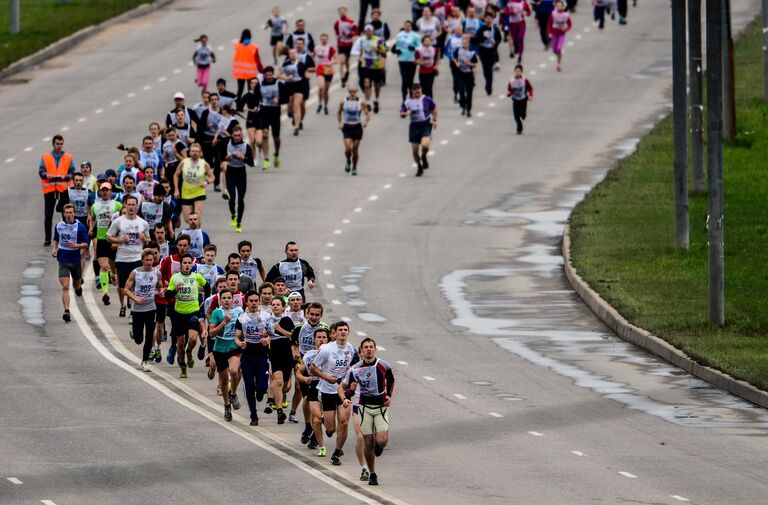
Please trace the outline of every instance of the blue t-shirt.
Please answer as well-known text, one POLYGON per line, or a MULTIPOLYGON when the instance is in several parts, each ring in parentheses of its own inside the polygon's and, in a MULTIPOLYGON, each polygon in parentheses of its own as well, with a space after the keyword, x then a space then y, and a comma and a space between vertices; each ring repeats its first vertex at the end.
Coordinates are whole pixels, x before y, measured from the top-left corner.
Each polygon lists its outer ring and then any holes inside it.
POLYGON ((229 321, 216 337, 213 349, 216 352, 230 352, 238 347, 235 341, 236 335, 236 324, 239 317, 244 312, 242 308, 238 307, 234 307, 226 311, 222 308, 218 308, 213 311, 210 318, 210 324, 217 326, 225 319, 225 312, 229 312, 231 317, 229 321))
POLYGON ((398 61, 403 62, 414 62, 416 49, 422 45, 420 37, 413 31, 409 32, 401 31, 397 36, 395 43, 395 46, 398 51, 398 61))
POLYGON ((58 244, 57 259, 60 263, 67 264, 79 264, 81 260, 81 249, 75 248, 71 248, 67 246, 67 242, 71 241, 75 243, 84 243, 88 244, 90 241, 87 228, 83 224, 76 220, 71 224, 69 224, 62 220, 55 226, 54 239, 58 244))

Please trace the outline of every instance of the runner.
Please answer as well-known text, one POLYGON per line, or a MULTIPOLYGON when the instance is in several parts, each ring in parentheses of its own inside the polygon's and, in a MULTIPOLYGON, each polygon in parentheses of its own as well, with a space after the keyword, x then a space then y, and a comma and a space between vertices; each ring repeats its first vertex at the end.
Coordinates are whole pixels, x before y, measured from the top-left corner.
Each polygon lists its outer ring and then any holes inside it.
POLYGON ((287 300, 289 292, 288 292, 286 284, 284 278, 279 277, 274 280, 273 284, 275 291, 274 297, 279 297, 284 300, 287 305, 287 300))
POLYGON ((460 82, 459 97, 459 104, 462 109, 462 116, 471 117, 472 100, 475 83, 474 72, 475 68, 478 64, 478 58, 476 52, 470 48, 470 36, 466 33, 462 38, 462 46, 454 53, 452 61, 457 68, 460 82))
POLYGON ((313 374, 311 370, 314 360, 322 346, 328 343, 329 332, 325 327, 315 329, 313 336, 314 348, 306 352, 296 368, 296 381, 309 406, 310 418, 305 425, 305 429, 301 437, 301 444, 307 444, 310 449, 315 449, 322 445, 322 449, 318 453, 318 457, 326 457, 326 452, 322 430, 323 415, 322 404, 319 397, 318 388, 320 377, 313 374))
MULTIPOLYGON (((201 101, 194 105, 192 109, 195 113, 198 118, 201 118, 203 111, 209 108, 210 104, 210 91, 201 91, 201 101)), ((201 121, 197 121, 197 129, 199 130, 205 126, 201 121)))
POLYGON ((199 303, 199 289, 203 288, 207 298, 209 291, 209 286, 201 274, 192 271, 195 259, 188 253, 180 256, 180 271, 172 275, 166 289, 166 298, 170 300, 175 298, 174 309, 171 314, 172 320, 172 334, 177 339, 174 346, 180 369, 180 378, 187 378, 187 368, 195 367, 192 352, 197 342, 198 335, 207 336, 206 328, 201 324, 198 317, 200 308, 199 303))
POLYGON ((416 56, 416 61, 419 67, 419 84, 421 85, 423 94, 433 97, 433 85, 435 77, 438 75, 437 65, 439 61, 437 48, 433 44, 433 38, 428 35, 422 36, 422 46, 417 49, 416 56))
POLYGON ((339 58, 339 70, 341 77, 341 85, 345 88, 349 75, 349 59, 352 46, 355 38, 359 33, 359 28, 352 19, 347 16, 347 7, 343 6, 337 9, 339 17, 334 23, 334 30, 337 40, 337 47, 339 58))
POLYGON ((540 37, 545 49, 548 50, 550 46, 550 38, 548 32, 549 21, 554 9, 554 0, 540 0, 534 1, 533 5, 539 31, 540 37))
POLYGON ((136 186, 136 190, 135 191, 141 195, 141 203, 152 200, 154 187, 159 185, 159 182, 154 177, 154 169, 149 166, 142 170, 143 178, 136 186))
POLYGON ((239 273, 240 277, 239 290, 244 293, 255 291, 255 287, 253 279, 247 275, 243 275, 240 271, 241 263, 241 256, 237 253, 230 253, 228 257, 227 265, 225 268, 226 272, 234 271, 239 273))
POLYGON ((295 24, 295 31, 289 35, 286 41, 286 47, 290 49, 292 48, 296 48, 296 42, 300 39, 304 40, 306 49, 308 52, 312 53, 315 47, 315 43, 312 34, 306 31, 305 26, 305 21, 302 19, 298 19, 295 24))
POLYGON ((257 150, 257 133, 259 126, 259 118, 260 106, 262 98, 260 84, 258 77, 250 80, 248 90, 237 103, 237 110, 241 112, 245 111, 246 114, 245 119, 246 130, 248 135, 248 143, 250 147, 254 163, 258 163, 258 156, 261 151, 260 143, 257 150))
POLYGON ((427 158, 430 147, 432 129, 437 129, 437 107, 432 98, 423 95, 420 84, 413 84, 411 90, 411 97, 402 105, 400 114, 401 118, 410 117, 409 132, 409 141, 411 145, 413 159, 417 165, 416 177, 421 177, 424 171, 430 167, 427 158))
POLYGON ((131 272, 142 265, 142 251, 145 244, 150 241, 150 232, 148 223, 137 215, 138 211, 138 199, 132 195, 126 195, 123 200, 123 205, 125 209, 125 214, 120 216, 112 222, 107 232, 107 241, 112 244, 117 244, 115 263, 117 269, 118 293, 121 308, 118 317, 126 317, 125 286, 131 272))
POLYGON ((300 293, 304 299, 304 281, 306 278, 309 289, 313 289, 315 285, 315 274, 313 269, 307 261, 299 258, 299 248, 296 242, 291 241, 286 244, 285 248, 286 258, 274 265, 266 275, 266 282, 272 282, 278 277, 282 277, 286 282, 286 286, 290 291, 300 293))
POLYGON ((236 125, 226 146, 226 177, 228 201, 231 218, 230 225, 234 227, 237 233, 242 233, 242 222, 245 206, 245 195, 247 188, 247 182, 246 165, 253 167, 254 163, 253 154, 250 146, 243 139, 243 133, 240 127, 236 125), (235 203, 237 199, 237 210, 235 203))
POLYGON ((161 223, 156 223, 153 229, 154 242, 158 245, 159 260, 161 261, 167 257, 171 254, 170 243, 166 240, 167 232, 166 227, 161 223))
MULTIPOLYGON (((232 295, 232 307, 245 308, 245 294, 239 290, 239 274, 235 271, 230 271, 225 273, 225 288, 230 291, 232 295)), ((207 280, 214 279, 213 283, 217 282, 219 277, 218 270, 221 268, 213 264, 214 269, 209 269, 206 264, 197 264, 197 272, 204 276, 207 280)), ((220 298, 217 294, 213 294, 208 301, 208 305, 204 311, 206 318, 210 319, 210 316, 214 310, 220 306, 220 298)))
POLYGON ((533 100, 533 88, 528 79, 523 77, 523 66, 518 64, 515 68, 515 76, 509 81, 507 91, 507 96, 511 98, 513 103, 513 113, 517 128, 517 134, 521 135, 523 131, 523 122, 526 118, 527 112, 527 104, 529 100, 533 100))
MULTIPOLYGON (((162 156, 165 167, 163 176, 170 181, 174 180, 176 171, 180 162, 187 157, 188 152, 187 143, 191 131, 188 127, 184 132, 186 141, 179 138, 179 130, 172 126, 165 129, 165 133, 166 139, 163 143, 162 148, 162 156)), ((180 110, 177 113, 178 118, 184 117, 184 112, 180 110)))
POLYGON ((139 214, 148 224, 150 228, 154 230, 159 224, 171 239, 174 235, 174 229, 172 221, 172 210, 169 204, 165 202, 165 188, 160 184, 156 184, 153 190, 151 199, 142 203, 140 207, 139 214))
MULTIPOLYGON (((203 261, 197 265, 197 272, 201 274, 211 286, 214 286, 219 277, 223 277, 226 273, 222 267, 216 264, 217 248, 216 244, 209 244, 204 247, 203 261)), ((235 281, 233 294, 238 288, 239 282, 239 273, 235 281)), ((243 306, 243 304, 235 304, 235 306, 243 306)), ((206 308, 206 313, 208 312, 206 308)))
MULTIPOLYGON (((338 388, 338 395, 343 396, 346 388, 350 387, 354 384, 360 384, 361 429, 364 437, 366 462, 370 471, 368 485, 378 485, 378 478, 375 468, 375 459, 381 455, 388 442, 389 421, 388 410, 393 396, 395 379, 391 368, 388 363, 376 357, 376 342, 370 338, 365 338, 361 343, 361 360, 350 368, 338 388)), ((346 406, 350 404, 350 400, 346 399, 342 403, 346 406)))
POLYGON ((150 372, 148 363, 152 355, 156 318, 156 310, 155 295, 162 292, 162 280, 159 270, 154 267, 155 253, 148 247, 141 252, 141 266, 130 273, 126 283, 125 290, 126 296, 134 302, 131 312, 132 318, 132 338, 138 346, 143 344, 142 353, 142 360, 138 366, 143 372, 150 372))
MULTIPOLYGON (((498 59, 498 52, 497 48, 501 41, 501 33, 494 21, 495 16, 491 12, 486 12, 483 23, 473 37, 473 44, 477 49, 477 53, 481 62, 485 85, 486 96, 490 96, 493 91, 493 79, 494 67, 498 59)), ((470 106, 467 111, 469 113, 470 106)))
POLYGON ((421 46, 421 40, 419 36, 411 30, 413 26, 411 21, 406 21, 402 29, 398 34, 391 51, 398 56, 398 62, 401 78, 401 89, 402 101, 405 102, 409 91, 413 84, 417 67, 415 55, 417 48, 421 46))
POLYGON ((517 54, 517 63, 521 64, 524 51, 524 42, 526 30, 526 25, 525 16, 532 16, 531 8, 526 0, 509 0, 507 4, 502 11, 507 20, 507 25, 509 36, 508 38, 510 50, 509 56, 512 58, 517 54))
POLYGON ((311 60, 311 56, 307 58, 306 63, 302 63, 298 54, 297 49, 289 49, 288 55, 281 68, 278 75, 280 79, 284 81, 285 91, 289 98, 288 107, 289 114, 293 119, 294 130, 293 135, 298 136, 300 128, 303 128, 302 121, 302 107, 304 100, 304 96, 303 81, 309 68, 314 68, 314 64, 311 60))
POLYGON ((174 196, 177 200, 181 199, 182 215, 187 222, 189 214, 194 213, 202 218, 203 205, 206 198, 206 186, 214 181, 214 175, 210 166, 205 160, 201 159, 202 151, 200 144, 195 143, 190 146, 189 152, 190 156, 182 161, 174 176, 174 185, 175 189, 174 196), (184 183, 180 187, 180 181, 184 183))
POLYGON ((387 41, 390 39, 391 33, 389 27, 387 23, 381 20, 382 13, 379 8, 374 8, 371 13, 371 19, 365 24, 369 24, 373 26, 374 32, 375 35, 387 41))
POLYGON ((84 188, 93 193, 98 192, 98 185, 96 176, 92 172, 92 166, 90 161, 84 160, 80 165, 80 171, 83 175, 84 178, 83 185, 84 188))
POLYGON ((266 277, 264 268, 261 260, 257 257, 252 258, 252 243, 246 239, 238 243, 237 248, 240 258, 240 266, 239 270, 240 274, 250 277, 254 283, 260 283, 265 281, 266 277))
POLYGON ((270 169, 269 150, 269 133, 271 129, 274 145, 274 164, 277 169, 280 165, 280 158, 279 153, 281 145, 280 133, 281 119, 281 105, 288 93, 283 84, 274 78, 274 68, 269 66, 264 69, 264 76, 260 86, 261 90, 261 99, 258 129, 255 142, 260 145, 263 157, 262 170, 270 169))
POLYGON ((329 87, 332 81, 334 73, 334 66, 337 60, 336 49, 329 44, 329 37, 327 33, 320 34, 320 44, 316 46, 313 53, 313 57, 316 66, 316 70, 318 93, 318 105, 316 111, 319 114, 322 110, 328 116, 329 87))
POLYGON ((278 56, 283 54, 284 41, 287 30, 287 22, 286 18, 280 15, 280 6, 275 6, 272 10, 272 15, 266 22, 263 29, 265 30, 270 29, 270 45, 272 49, 274 64, 277 64, 278 60, 278 56))
MULTIPOLYGON (((320 302, 312 302, 307 305, 305 312, 306 319, 303 323, 297 324, 293 331, 291 338, 293 350, 298 352, 300 356, 304 356, 308 351, 314 349, 314 331, 320 328, 328 330, 327 326, 321 321, 324 311, 323 306, 320 302)), ((305 421, 305 430, 302 436, 302 443, 305 443, 304 438, 308 441, 312 430, 310 424, 309 404, 305 401, 302 408, 305 421)), ((295 391, 291 407, 291 411, 295 413, 301 401, 302 392, 300 388, 295 391)), ((288 299, 293 299, 295 295, 301 296, 300 293, 292 293, 288 299)), ((296 302, 294 300, 291 304, 291 311, 294 311, 296 302)))
MULTIPOLYGON (((148 167, 155 169, 155 173, 161 176, 164 175, 164 168, 163 159, 160 153, 155 148, 155 141, 152 136, 145 136, 142 141, 142 149, 139 154, 138 164, 139 170, 148 167)), ((138 183, 138 177, 135 173, 135 177, 138 183)), ((158 149, 162 147, 161 145, 158 149)))
POLYGON ((356 40, 350 52, 351 56, 358 56, 358 72, 360 84, 363 88, 364 95, 366 100, 370 102, 372 87, 375 94, 373 105, 374 114, 379 112, 379 99, 380 91, 384 81, 384 71, 386 64, 386 57, 387 51, 386 40, 374 33, 373 25, 369 24, 364 27, 364 35, 356 40))
MULTIPOLYGON (((173 275, 181 271, 181 257, 189 253, 190 239, 188 235, 179 235, 176 239, 176 252, 161 261, 160 268, 164 286, 168 285, 173 275)), ((171 333, 171 343, 166 358, 168 364, 173 365, 176 353, 176 341, 177 337, 172 328, 171 333)), ((173 325, 175 318, 175 299, 167 296, 163 298, 167 303, 167 312, 173 325)), ((191 268, 191 272, 196 272, 196 266, 194 263, 191 268)))
POLYGON ((144 201, 144 198, 140 192, 136 188, 136 179, 133 175, 129 174, 125 174, 125 176, 123 179, 123 194, 120 200, 125 207, 125 199, 129 196, 136 198, 139 207, 144 201))
POLYGON ((473 6, 468 6, 466 10, 466 15, 462 22, 462 30, 463 34, 470 35, 468 36, 473 37, 483 23, 483 22, 478 16, 483 12, 477 12, 473 6))
POLYGON ((51 255, 56 258, 59 264, 59 281, 62 288, 63 318, 64 322, 70 322, 71 318, 69 309, 70 303, 69 287, 71 278, 76 296, 82 296, 82 275, 83 271, 82 256, 88 249, 90 242, 88 235, 88 228, 75 218, 75 206, 71 204, 65 204, 63 210, 63 220, 56 224, 51 249, 51 255))
POLYGON ((289 294, 287 298, 288 308, 284 314, 291 318, 295 325, 303 324, 305 320, 304 310, 302 310, 303 298, 299 292, 294 291, 289 294))
POLYGON ((604 29, 605 20, 605 16, 608 4, 607 0, 592 0, 593 10, 593 20, 597 23, 600 30, 604 29))
POLYGON ((461 87, 461 76, 458 67, 453 60, 461 46, 463 37, 463 29, 461 24, 456 24, 451 34, 447 39, 444 49, 444 55, 449 61, 449 66, 452 78, 452 83, 453 99, 454 103, 459 103, 459 99, 461 87))
POLYGON ((190 239, 190 244, 189 253, 199 260, 203 257, 204 251, 204 247, 211 243, 208 233, 200 228, 200 216, 196 213, 190 213, 187 217, 187 222, 189 227, 180 231, 180 234, 187 235, 190 239))
POLYGON ((565 44, 566 33, 572 28, 572 20, 569 12, 565 11, 565 5, 563 0, 556 0, 555 5, 555 9, 552 13, 547 26, 547 32, 550 38, 552 45, 552 49, 557 58, 557 71, 561 72, 562 51, 565 44))
POLYGON ((62 135, 53 135, 52 142, 53 149, 42 156, 38 169, 38 175, 41 180, 42 190, 44 197, 44 247, 49 247, 51 243, 51 231, 53 224, 53 216, 58 200, 71 184, 71 180, 75 172, 75 166, 70 153, 63 152, 64 140, 62 135))
POLYGON ((241 357, 241 372, 246 398, 250 413, 250 426, 258 426, 259 422, 257 402, 261 402, 268 390, 270 374, 269 359, 270 338, 266 326, 266 317, 259 309, 259 294, 251 290, 247 295, 247 307, 244 313, 239 316, 236 323, 237 340, 245 343, 241 357))
POLYGON ((237 339, 236 323, 243 312, 242 307, 232 307, 233 296, 231 291, 225 289, 219 293, 222 306, 214 310, 210 320, 209 333, 212 337, 216 337, 213 346, 212 354, 219 376, 219 385, 223 393, 222 396, 224 404, 224 417, 227 422, 232 422, 232 408, 237 410, 241 407, 237 394, 237 390, 240 380, 240 357, 246 342, 237 339))
MULTIPOLYGON (((56 211, 63 213, 64 207, 68 204, 72 204, 75 209, 75 219, 87 227, 90 210, 90 203, 92 198, 95 199, 93 192, 84 187, 84 175, 80 172, 75 172, 72 179, 73 184, 66 191, 61 193, 56 211)), ((87 255, 83 254, 83 263, 87 255)), ((84 250, 87 254, 88 249, 84 250)))
POLYGON ((225 188, 221 195, 223 199, 228 200, 226 176, 227 164, 226 159, 227 153, 226 149, 232 133, 237 126, 239 129, 239 124, 234 115, 236 111, 236 104, 232 103, 222 107, 222 113, 216 133, 214 136, 212 143, 216 152, 215 155, 219 168, 219 180, 214 182, 214 192, 220 192, 219 184, 225 188))
MULTIPOLYGON (((306 118, 306 102, 309 98, 310 92, 310 75, 316 72, 315 64, 310 52, 306 49, 306 45, 305 41, 300 39, 296 41, 296 49, 299 61, 303 64, 305 69, 301 76, 302 77, 300 85, 303 98, 300 105, 301 113, 301 119, 306 118)), ((299 130, 303 129, 303 122, 299 122, 299 130)))
POLYGON ((96 238, 96 257, 99 267, 99 285, 102 291, 102 300, 105 306, 110 304, 109 287, 111 279, 109 274, 113 269, 116 254, 116 250, 112 248, 112 244, 107 239, 107 233, 112 222, 112 216, 119 213, 122 208, 122 204, 112 198, 112 185, 108 182, 101 182, 99 189, 99 196, 92 206, 89 225, 90 236, 96 238))
MULTIPOLYGON (((340 102, 337 114, 337 119, 339 128, 342 132, 346 159, 345 172, 356 176, 359 157, 359 149, 363 134, 363 130, 367 127, 370 120, 370 112, 368 104, 359 98, 357 85, 353 84, 347 85, 348 95, 344 100, 340 102)), ((294 290, 293 286, 288 289, 294 290)))
POLYGON ((321 347, 311 366, 311 372, 320 378, 319 388, 323 409, 324 423, 326 434, 330 439, 338 430, 335 449, 331 457, 332 464, 337 466, 342 464, 340 459, 343 455, 343 449, 348 433, 349 420, 351 412, 350 403, 344 400, 344 394, 339 395, 338 381, 346 375, 349 368, 357 362, 358 357, 355 347, 346 341, 350 330, 348 324, 343 321, 336 323, 336 340, 321 347))
MULTIPOLYGON (((273 296, 270 303, 271 311, 266 318, 266 325, 270 341, 270 361, 272 373, 271 387, 273 392, 274 403, 277 407, 277 424, 284 424, 287 417, 283 410, 288 406, 287 396, 291 388, 291 378, 294 365, 294 359, 298 358, 298 353, 294 356, 291 338, 294 325, 289 316, 284 315, 285 303, 282 298, 273 296)), ((262 294, 262 288, 270 285, 266 283, 259 287, 262 294)))
POLYGON ((214 51, 208 44, 208 39, 207 35, 203 34, 193 41, 198 44, 192 57, 192 61, 196 67, 196 73, 195 84, 200 87, 204 93, 207 89, 210 77, 210 65, 217 62, 214 51))
POLYGON ((425 36, 429 36, 433 41, 441 34, 442 30, 441 23, 439 19, 433 15, 432 9, 428 6, 425 6, 422 12, 422 16, 415 21, 416 27, 422 38, 425 36))
MULTIPOLYGON (((214 190, 218 187, 220 176, 220 163, 217 156, 217 151, 213 143, 214 137, 218 131, 222 116, 222 106, 220 94, 215 93, 209 93, 209 106, 199 114, 199 125, 196 132, 201 150, 201 154, 213 171, 214 177, 214 190)), ((191 155, 192 145, 190 145, 190 157, 191 155)), ((174 186, 178 189, 178 184, 174 186)))

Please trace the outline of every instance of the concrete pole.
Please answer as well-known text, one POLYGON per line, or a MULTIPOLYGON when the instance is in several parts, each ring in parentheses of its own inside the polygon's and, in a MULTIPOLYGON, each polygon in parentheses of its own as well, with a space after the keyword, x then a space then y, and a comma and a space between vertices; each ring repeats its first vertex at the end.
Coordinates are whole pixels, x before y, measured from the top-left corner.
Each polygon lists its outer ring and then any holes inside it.
POLYGON ((10 0, 9 5, 9 32, 12 34, 16 34, 20 32, 20 0, 10 0))
POLYGON ((722 46, 723 36, 723 0, 706 0, 706 7, 707 107, 708 165, 708 213, 707 222, 708 244, 708 304, 710 325, 721 326, 725 323, 724 258, 724 234, 723 161, 723 80, 722 71, 723 50, 722 46))
POLYGON ((689 101, 691 141, 690 149, 691 153, 691 167, 694 193, 700 194, 705 192, 703 129, 703 96, 702 75, 701 0, 688 0, 688 31, 689 53, 689 101))
POLYGON ((672 8, 673 98, 674 148, 674 182, 675 204, 675 244, 677 249, 687 250, 689 246, 689 227, 687 177, 687 111, 686 48, 686 9, 685 0, 671 0, 672 8))

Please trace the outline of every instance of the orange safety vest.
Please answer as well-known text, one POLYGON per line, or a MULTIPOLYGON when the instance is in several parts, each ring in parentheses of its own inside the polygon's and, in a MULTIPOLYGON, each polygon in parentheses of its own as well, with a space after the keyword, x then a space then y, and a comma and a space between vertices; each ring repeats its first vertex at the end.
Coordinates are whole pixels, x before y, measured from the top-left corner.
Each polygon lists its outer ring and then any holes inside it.
POLYGON ((236 79, 251 79, 257 76, 258 71, 257 58, 258 46, 251 44, 246 45, 240 42, 234 45, 233 68, 233 77, 236 79))
MULTIPOLYGON (((72 154, 65 152, 60 159, 57 166, 54 157, 49 151, 41 156, 42 158, 46 172, 50 176, 59 177, 63 178, 67 176, 72 162, 72 154)), ((44 195, 55 191, 60 192, 66 191, 71 184, 71 181, 54 181, 47 178, 41 180, 42 191, 44 195)))

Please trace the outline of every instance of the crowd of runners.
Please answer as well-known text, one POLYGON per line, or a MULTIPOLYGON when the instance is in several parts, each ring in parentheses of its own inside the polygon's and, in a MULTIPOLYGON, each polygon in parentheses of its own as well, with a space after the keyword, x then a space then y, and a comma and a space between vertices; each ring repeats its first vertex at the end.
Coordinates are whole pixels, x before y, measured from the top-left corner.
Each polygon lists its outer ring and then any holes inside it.
MULTIPOLYGON (((504 41, 516 66, 506 86, 518 134, 522 134, 528 100, 533 99, 533 87, 522 71, 527 18, 535 14, 543 45, 557 56, 558 71, 575 1, 541 0, 530 6, 526 0, 412 0, 409 18, 392 33, 376 0, 362 0, 359 22, 350 18, 346 7, 339 7, 337 20, 314 37, 304 19, 295 20, 293 31, 277 6, 262 27, 269 32, 271 54, 262 55, 249 29, 243 30, 234 48, 232 67, 235 92, 222 77, 209 89, 211 66, 218 62, 206 34, 197 38, 193 58, 202 100, 188 107, 184 93, 175 93, 171 110, 158 115, 136 147, 117 146, 121 151, 117 165, 96 174, 88 160, 76 165, 60 134, 52 137, 52 150, 43 155, 38 169, 45 203, 45 245, 58 260, 65 323, 70 321, 70 282, 76 296, 83 296, 83 272, 92 264, 95 287, 104 306, 110 306, 116 293, 119 317, 129 319, 128 334, 141 348, 141 371, 165 360, 184 380, 198 363, 210 380, 216 380, 226 422, 240 406, 241 383, 252 427, 259 425, 259 413, 273 416, 277 424, 302 424, 301 443, 326 458, 326 444, 333 444, 330 462, 340 466, 349 425, 353 424, 361 480, 378 485, 374 462, 387 444, 394 376, 389 365, 376 356, 376 342, 368 337, 353 346, 348 322, 323 323, 324 305, 311 297, 316 273, 295 242, 285 243, 284 256, 267 271, 248 240, 240 240, 235 251, 220 251, 211 238, 220 227, 206 230, 205 207, 210 188, 227 200, 231 228, 242 233, 248 167, 280 168, 281 128, 284 110, 295 137, 303 130, 312 79, 316 80, 316 115, 335 115, 343 141, 346 174, 357 175, 363 132, 375 115, 396 110, 409 121, 408 136, 418 177, 428 169, 431 132, 437 127, 438 108, 432 92, 441 66, 448 66, 454 101, 464 116, 471 117, 476 73, 482 73, 485 94, 492 95, 504 41), (394 78, 387 75, 386 59, 396 59, 402 99, 390 109, 381 103, 381 88, 394 78), (344 92, 334 107, 330 88, 337 74, 344 92), (55 212, 63 218, 53 226, 55 212)), ((620 12, 620 22, 626 23, 626 1, 593 0, 595 22, 603 28, 606 13, 620 12)))

